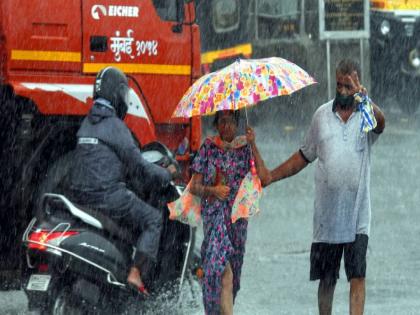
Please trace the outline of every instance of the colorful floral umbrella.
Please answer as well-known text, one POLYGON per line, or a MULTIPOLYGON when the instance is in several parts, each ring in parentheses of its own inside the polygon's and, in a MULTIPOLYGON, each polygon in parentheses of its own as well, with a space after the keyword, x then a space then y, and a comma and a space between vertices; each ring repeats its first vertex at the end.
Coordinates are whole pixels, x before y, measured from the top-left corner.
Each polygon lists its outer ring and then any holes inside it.
POLYGON ((316 83, 314 79, 296 64, 281 58, 275 57, 263 59, 239 59, 232 64, 220 70, 204 75, 192 85, 182 98, 174 112, 172 117, 188 117, 214 114, 217 110, 235 110, 254 105, 261 101, 274 97, 282 95, 288 95, 306 86, 316 83))
MULTIPOLYGON (((239 59, 232 64, 218 71, 204 75, 192 85, 182 98, 174 112, 172 117, 190 117, 195 116, 210 115, 220 110, 237 110, 251 106, 269 98, 284 95, 288 95, 306 86, 316 83, 314 79, 298 66, 282 58, 273 57, 264 59, 239 59)), ((231 218, 233 223, 240 218, 248 218, 259 212, 259 202, 262 192, 261 182, 255 170, 254 160, 251 158, 251 168, 242 181, 234 201, 231 218)), ((196 227, 201 221, 201 203, 199 197, 192 195, 188 186, 181 198, 172 203, 168 204, 170 211, 170 218, 196 227)))

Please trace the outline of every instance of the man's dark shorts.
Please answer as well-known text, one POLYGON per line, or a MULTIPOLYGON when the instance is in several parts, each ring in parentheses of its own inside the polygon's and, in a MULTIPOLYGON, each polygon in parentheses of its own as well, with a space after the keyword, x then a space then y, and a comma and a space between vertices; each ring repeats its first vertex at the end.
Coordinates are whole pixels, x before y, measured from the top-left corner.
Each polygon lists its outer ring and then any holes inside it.
POLYGON ((368 241, 368 236, 364 234, 357 234, 354 242, 338 244, 320 243, 312 243, 311 249, 310 260, 311 265, 310 272, 310 280, 316 280, 320 279, 325 280, 330 280, 334 282, 339 278, 339 274, 341 258, 344 251, 344 257, 345 269, 348 281, 354 278, 365 278, 366 272, 366 256, 368 241))

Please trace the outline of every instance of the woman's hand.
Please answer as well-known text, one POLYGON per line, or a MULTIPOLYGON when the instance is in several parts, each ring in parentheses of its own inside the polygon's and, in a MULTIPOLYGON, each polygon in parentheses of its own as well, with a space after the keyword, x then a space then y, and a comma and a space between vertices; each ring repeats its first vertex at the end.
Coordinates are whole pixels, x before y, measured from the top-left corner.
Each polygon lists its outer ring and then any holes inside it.
POLYGON ((249 126, 247 126, 246 129, 246 138, 248 143, 251 144, 255 143, 255 134, 253 128, 252 128, 249 126))
POLYGON ((229 197, 230 189, 228 186, 224 185, 217 185, 213 187, 213 195, 220 200, 225 200, 229 197))
POLYGON ((203 179, 203 175, 201 174, 196 173, 192 175, 190 191, 194 194, 201 197, 205 197, 204 198, 213 196, 219 199, 220 200, 225 200, 229 197, 230 189, 229 187, 225 185, 205 186, 202 183, 203 179))

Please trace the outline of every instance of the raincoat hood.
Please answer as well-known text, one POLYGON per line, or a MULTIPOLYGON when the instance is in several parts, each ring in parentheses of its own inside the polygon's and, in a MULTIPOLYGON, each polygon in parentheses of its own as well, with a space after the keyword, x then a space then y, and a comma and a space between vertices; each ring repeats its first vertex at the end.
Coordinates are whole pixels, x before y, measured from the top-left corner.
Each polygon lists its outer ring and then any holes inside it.
POLYGON ((104 99, 100 98, 95 100, 93 105, 88 115, 88 119, 92 124, 96 124, 103 120, 103 119, 111 117, 116 117, 116 114, 114 108, 112 107, 110 102, 104 99))

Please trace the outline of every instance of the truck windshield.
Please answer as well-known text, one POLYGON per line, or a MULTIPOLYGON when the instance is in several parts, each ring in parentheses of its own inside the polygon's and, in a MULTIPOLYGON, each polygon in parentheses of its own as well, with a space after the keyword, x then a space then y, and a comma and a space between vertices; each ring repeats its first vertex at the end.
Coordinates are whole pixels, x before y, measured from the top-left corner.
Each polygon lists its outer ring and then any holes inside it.
POLYGON ((158 14, 162 20, 171 21, 177 21, 177 3, 180 1, 170 0, 153 0, 153 2, 158 14))
POLYGON ((269 0, 257 0, 258 4, 258 14, 271 17, 277 17, 288 16, 298 14, 298 5, 299 1, 289 1, 269 0))
POLYGON ((213 13, 213 25, 216 32, 226 32, 234 30, 239 27, 240 15, 240 6, 238 0, 213 0, 212 7, 213 13))

